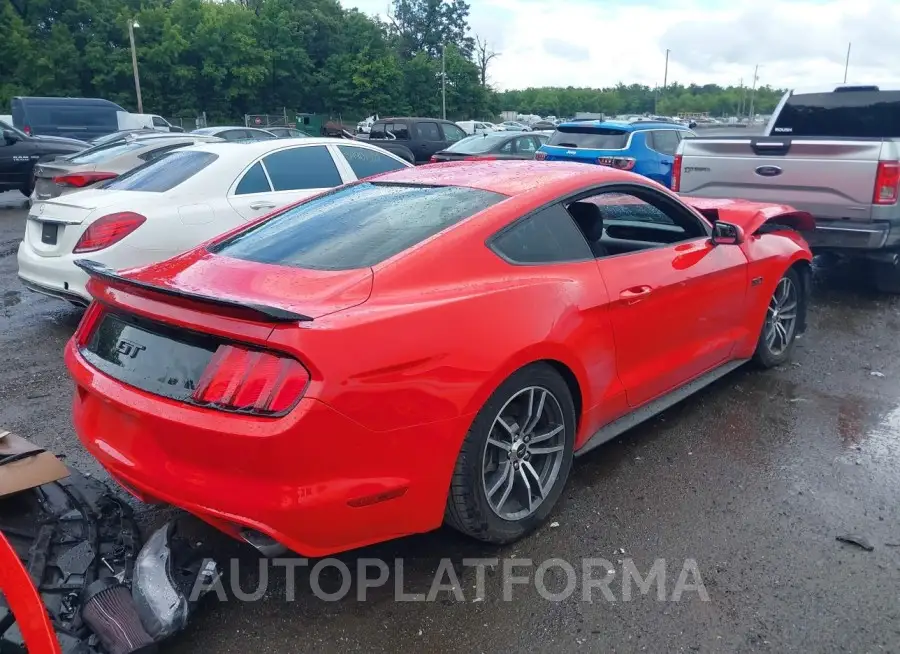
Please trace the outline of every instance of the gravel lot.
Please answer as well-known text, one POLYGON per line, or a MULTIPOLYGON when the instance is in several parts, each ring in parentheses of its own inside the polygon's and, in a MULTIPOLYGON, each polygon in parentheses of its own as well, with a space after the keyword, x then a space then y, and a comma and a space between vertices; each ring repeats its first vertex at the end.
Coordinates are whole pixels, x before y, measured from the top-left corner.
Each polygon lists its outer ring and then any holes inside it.
MULTIPOLYGON (((506 651, 895 652, 900 651, 900 463, 897 456, 900 421, 900 300, 871 293, 854 267, 835 265, 817 270, 810 329, 798 345, 794 364, 765 373, 743 368, 666 413, 580 460, 552 525, 511 548, 488 548, 445 530, 340 556, 354 570, 358 558, 404 559, 404 590, 427 593, 441 560, 448 557, 456 565, 465 602, 443 592, 437 602, 394 602, 394 573, 386 586, 369 591, 368 601, 358 602, 355 591, 340 601, 326 603, 311 596, 305 574, 297 576, 297 601, 286 603, 284 575, 271 575, 268 592, 255 603, 215 602, 198 613, 188 629, 165 652, 489 652, 506 651), (504 601, 499 569, 487 572, 484 601, 475 601, 475 569, 460 566, 465 557, 565 559, 579 572, 577 592, 559 603, 541 599, 533 583, 513 588, 513 601, 504 601), (658 601, 655 591, 623 601, 622 570, 630 559, 643 575, 660 558, 667 559, 666 598, 670 598, 685 559, 694 559, 710 601, 702 601, 697 592, 685 592, 680 601, 658 601), (595 590, 593 603, 582 601, 581 560, 592 557, 608 559, 615 571, 612 603, 595 590), (875 548, 871 552, 835 540, 849 532, 864 535, 875 548)), ((81 312, 61 302, 26 292, 16 280, 16 250, 24 228, 24 210, 0 209, 0 398, 0 425, 66 457, 70 466, 104 475, 78 444, 69 422, 70 385, 59 353, 77 325, 81 312)), ((210 541, 222 557, 238 556, 244 591, 253 590, 257 560, 252 551, 213 534, 210 541)), ((547 588, 557 592, 566 581, 558 568, 547 574, 547 588)), ((323 572, 323 586, 336 587, 335 569, 323 572)), ((159 522, 159 514, 145 513, 145 524, 159 522)))

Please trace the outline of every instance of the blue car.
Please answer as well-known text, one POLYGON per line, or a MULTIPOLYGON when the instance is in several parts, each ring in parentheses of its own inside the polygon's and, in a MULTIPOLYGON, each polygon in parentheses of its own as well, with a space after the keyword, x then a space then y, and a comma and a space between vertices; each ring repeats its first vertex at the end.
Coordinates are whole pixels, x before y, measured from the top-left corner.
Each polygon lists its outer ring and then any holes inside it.
POLYGON ((572 161, 608 166, 623 170, 628 170, 647 177, 670 188, 675 153, 682 138, 696 135, 685 126, 673 123, 644 121, 632 122, 604 121, 581 121, 560 124, 547 143, 540 148, 536 154, 535 159, 550 161, 572 161))

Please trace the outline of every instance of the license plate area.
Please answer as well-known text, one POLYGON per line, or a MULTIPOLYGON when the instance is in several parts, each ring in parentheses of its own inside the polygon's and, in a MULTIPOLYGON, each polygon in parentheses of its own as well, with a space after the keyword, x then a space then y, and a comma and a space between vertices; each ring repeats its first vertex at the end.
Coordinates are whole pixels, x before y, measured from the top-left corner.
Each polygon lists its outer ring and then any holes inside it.
POLYGON ((56 245, 58 241, 58 236, 59 226, 57 223, 43 222, 41 225, 41 243, 48 245, 56 245))

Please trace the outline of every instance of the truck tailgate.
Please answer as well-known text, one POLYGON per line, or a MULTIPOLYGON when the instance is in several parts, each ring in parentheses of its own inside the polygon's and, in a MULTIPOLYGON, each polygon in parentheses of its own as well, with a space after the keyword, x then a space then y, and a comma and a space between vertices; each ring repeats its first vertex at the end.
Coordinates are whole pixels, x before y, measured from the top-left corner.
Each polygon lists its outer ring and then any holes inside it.
POLYGON ((872 220, 872 205, 878 162, 893 152, 893 142, 876 139, 792 139, 776 137, 749 138, 693 138, 684 140, 682 146, 680 192, 692 196, 738 198, 787 204, 808 212, 818 219, 846 220, 864 222, 872 220))

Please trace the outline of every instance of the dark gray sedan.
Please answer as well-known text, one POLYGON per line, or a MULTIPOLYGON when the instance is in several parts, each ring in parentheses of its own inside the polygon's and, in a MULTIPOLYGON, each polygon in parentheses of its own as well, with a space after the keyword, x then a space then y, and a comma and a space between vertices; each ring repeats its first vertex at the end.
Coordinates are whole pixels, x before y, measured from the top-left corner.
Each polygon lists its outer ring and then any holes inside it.
POLYGON ((483 135, 470 136, 459 141, 444 150, 438 152, 431 157, 431 162, 436 163, 449 161, 472 160, 507 159, 513 160, 532 159, 539 148, 549 140, 549 136, 545 134, 529 132, 496 132, 483 135))

